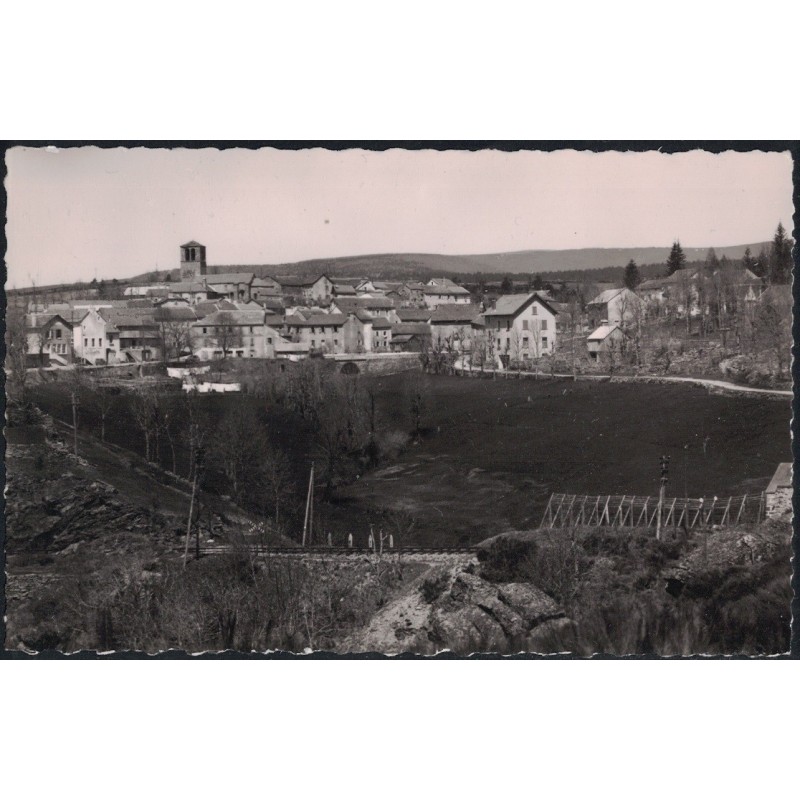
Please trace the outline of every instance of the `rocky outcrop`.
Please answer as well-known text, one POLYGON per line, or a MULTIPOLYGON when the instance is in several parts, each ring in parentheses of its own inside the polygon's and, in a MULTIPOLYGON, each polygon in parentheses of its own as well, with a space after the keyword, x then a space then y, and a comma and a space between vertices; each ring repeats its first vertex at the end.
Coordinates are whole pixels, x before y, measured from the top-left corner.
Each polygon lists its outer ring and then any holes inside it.
POLYGON ((505 654, 516 652, 555 652, 573 649, 575 641, 575 625, 553 599, 533 585, 526 583, 494 584, 480 577, 473 563, 456 567, 432 569, 415 582, 405 594, 379 611, 365 628, 347 639, 339 649, 352 652, 375 651, 385 653, 411 652, 429 654, 447 650, 460 654, 479 652, 495 652, 505 654))

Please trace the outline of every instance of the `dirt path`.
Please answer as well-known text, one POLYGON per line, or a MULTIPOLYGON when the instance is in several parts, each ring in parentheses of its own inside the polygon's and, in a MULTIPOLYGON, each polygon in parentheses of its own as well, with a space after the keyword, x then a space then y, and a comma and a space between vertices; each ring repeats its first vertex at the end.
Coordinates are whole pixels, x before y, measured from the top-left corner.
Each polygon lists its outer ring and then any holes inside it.
MULTIPOLYGON (((521 376, 543 379, 554 378, 574 378, 578 380, 609 380, 613 382, 643 382, 688 383, 702 386, 708 389, 714 388, 744 394, 759 394, 777 397, 793 397, 793 390, 769 389, 757 388, 714 379, 684 376, 642 375, 628 376, 630 375, 579 374, 575 376, 571 374, 509 370, 507 371, 495 370, 494 375, 521 376)), ((456 366, 466 375, 468 371, 460 366, 456 366)), ((492 370, 484 370, 484 374, 492 374, 492 370)), ((474 374, 481 374, 476 371, 474 374)))

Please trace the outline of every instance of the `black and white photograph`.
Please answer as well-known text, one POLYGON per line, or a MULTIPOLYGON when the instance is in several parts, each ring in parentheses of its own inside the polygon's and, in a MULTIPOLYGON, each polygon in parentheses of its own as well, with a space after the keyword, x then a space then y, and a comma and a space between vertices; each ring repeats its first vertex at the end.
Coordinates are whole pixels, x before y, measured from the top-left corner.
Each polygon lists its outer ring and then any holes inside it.
POLYGON ((521 654, 618 657, 773 656, 789 652, 791 628, 793 159, 789 150, 583 147, 566 144, 544 148, 422 148, 414 146, 15 146, 6 150, 5 509, 5 649, 27 654, 94 652, 456 656, 521 654))

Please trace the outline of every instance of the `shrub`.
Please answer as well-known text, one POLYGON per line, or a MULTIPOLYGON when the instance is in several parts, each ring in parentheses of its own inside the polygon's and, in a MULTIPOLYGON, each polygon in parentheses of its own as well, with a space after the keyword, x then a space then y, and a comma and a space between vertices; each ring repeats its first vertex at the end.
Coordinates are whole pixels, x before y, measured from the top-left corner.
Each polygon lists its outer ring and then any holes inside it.
POLYGON ((447 572, 441 572, 424 580, 420 587, 420 591, 424 600, 430 604, 434 602, 439 598, 446 588, 449 582, 449 576, 447 572))

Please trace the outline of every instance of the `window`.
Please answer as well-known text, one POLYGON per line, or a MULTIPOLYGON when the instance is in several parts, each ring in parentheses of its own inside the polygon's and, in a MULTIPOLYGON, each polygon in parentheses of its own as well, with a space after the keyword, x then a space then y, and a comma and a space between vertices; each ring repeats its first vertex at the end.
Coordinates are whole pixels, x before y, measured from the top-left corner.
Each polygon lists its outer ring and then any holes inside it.
POLYGON ((91 341, 92 348, 93 347, 95 346, 95 338, 92 338, 91 341))
POLYGON ((202 330, 203 334, 206 334, 207 332, 207 328, 205 327, 204 326, 202 330))
POLYGON ((338 346, 339 342, 338 339, 334 339, 334 345, 337 346, 338 346))
POLYGON ((529 330, 529 324, 528 320, 523 320, 522 323, 522 329, 526 331, 529 330))
POLYGON ((541 324, 541 330, 547 330, 547 319, 542 319, 541 324))
POLYGON ((312 348, 316 346, 315 344, 315 340, 313 338, 311 341, 311 346, 312 348))
POLYGON ((529 340, 527 336, 524 336, 522 340, 522 343, 524 348, 528 348, 529 344, 529 340))
POLYGON ((98 339, 98 346, 102 347, 103 345, 103 341, 102 337, 98 339))
POLYGON ((501 346, 501 338, 498 337, 497 341, 497 345, 499 349, 501 346))
POLYGON ((538 315, 538 307, 534 304, 532 307, 532 315, 538 315))
POLYGON ((542 336, 542 347, 545 349, 549 348, 548 347, 548 339, 545 335, 543 338, 542 336))
POLYGON ((506 325, 506 329, 507 331, 511 329, 511 321, 509 320, 507 320, 506 325))
POLYGON ((273 344, 272 337, 268 337, 267 341, 271 346, 272 342, 273 344))

